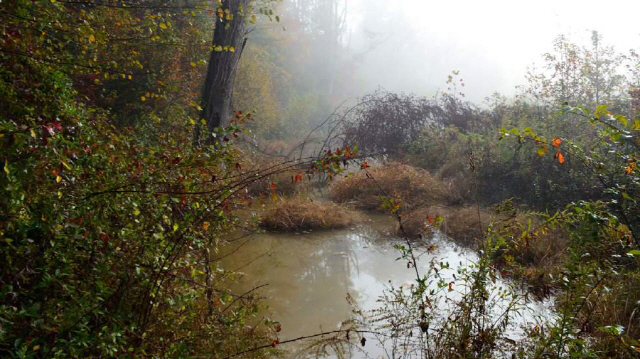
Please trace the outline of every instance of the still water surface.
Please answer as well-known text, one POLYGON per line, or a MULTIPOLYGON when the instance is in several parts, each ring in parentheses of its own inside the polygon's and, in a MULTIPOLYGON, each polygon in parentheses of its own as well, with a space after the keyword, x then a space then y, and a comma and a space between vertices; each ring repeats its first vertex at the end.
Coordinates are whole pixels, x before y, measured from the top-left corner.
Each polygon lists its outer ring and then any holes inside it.
MULTIPOLYGON (((393 234, 393 219, 386 215, 373 214, 366 223, 343 230, 315 231, 304 233, 274 233, 254 234, 246 244, 225 259, 225 267, 240 268, 244 275, 238 283, 239 291, 267 284, 260 292, 269 308, 265 315, 280 322, 282 327, 279 337, 283 340, 338 329, 341 323, 351 317, 352 309, 345 298, 349 295, 356 300, 361 309, 374 309, 380 305, 376 301, 390 283, 397 287, 414 283, 415 275, 413 268, 407 269, 406 261, 398 259, 401 255, 392 245, 403 242, 393 234)), ((427 243, 418 244, 416 252, 420 255, 418 265, 421 272, 425 273, 431 261, 447 262, 451 266, 450 275, 458 268, 470 265, 477 260, 477 255, 437 236, 427 244, 436 244, 437 250, 426 252, 427 243)), ((526 307, 526 314, 513 319, 519 325, 536 325, 539 317, 548 319, 552 314, 550 301, 544 302, 528 301, 522 304, 526 307)), ((378 358, 382 353, 380 349, 370 345, 369 354, 378 358)), ((512 333, 515 338, 521 333, 515 326, 512 333)), ((503 288, 504 282, 495 285, 495 290, 503 288)))

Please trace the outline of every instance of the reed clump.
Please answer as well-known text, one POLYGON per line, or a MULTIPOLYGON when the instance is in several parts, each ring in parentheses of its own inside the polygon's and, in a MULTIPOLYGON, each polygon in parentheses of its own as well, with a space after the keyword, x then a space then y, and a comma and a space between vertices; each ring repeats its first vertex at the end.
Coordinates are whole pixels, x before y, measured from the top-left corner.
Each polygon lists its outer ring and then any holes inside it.
MULTIPOLYGON (((463 245, 470 246, 478 239, 482 239, 492 219, 490 212, 482 208, 478 211, 477 207, 471 206, 459 206, 455 207, 441 206, 436 205, 429 207, 422 207, 409 212, 401 218, 405 236, 406 235, 411 238, 416 238, 428 232, 435 226, 446 235, 458 243, 463 245)), ((398 234, 403 235, 398 224, 396 228, 398 234)))
POLYGON ((381 210, 380 196, 392 197, 402 202, 404 208, 411 210, 422 207, 440 204, 459 203, 461 199, 457 193, 451 191, 440 181, 431 175, 428 171, 397 162, 391 162, 368 170, 370 177, 364 170, 338 181, 332 184, 330 190, 331 200, 340 203, 349 203, 360 209, 369 210, 381 210))
POLYGON ((337 204, 330 202, 320 202, 304 199, 290 198, 279 202, 275 207, 267 211, 261 218, 261 226, 272 230, 285 231, 294 231, 316 229, 330 229, 347 227, 361 220, 361 216, 355 211, 342 205, 337 204))

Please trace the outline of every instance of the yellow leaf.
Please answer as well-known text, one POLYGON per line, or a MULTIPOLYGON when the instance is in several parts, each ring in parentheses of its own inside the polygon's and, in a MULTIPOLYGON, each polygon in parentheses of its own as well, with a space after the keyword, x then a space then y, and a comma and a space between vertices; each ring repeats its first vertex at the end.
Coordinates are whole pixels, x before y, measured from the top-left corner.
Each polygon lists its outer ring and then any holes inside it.
POLYGON ((196 67, 196 63, 194 62, 190 62, 190 64, 192 67, 196 67))
POLYGON ((136 216, 138 216, 141 212, 136 208, 135 210, 134 208, 133 214, 136 216))
POLYGON ((33 348, 34 351, 38 351, 40 348, 40 346, 39 345, 35 345, 33 348))
POLYGON ((179 227, 178 224, 174 224, 173 226, 173 230, 176 231, 177 231, 179 227))
POLYGON ((166 24, 162 23, 159 24, 161 25, 159 25, 161 29, 166 30, 167 28, 166 24))
POLYGON ((204 230, 207 230, 210 226, 210 222, 206 221, 205 221, 202 226, 204 230))
POLYGON ((235 51, 235 47, 234 46, 230 46, 229 49, 230 52, 234 53, 235 51))
POLYGON ((141 100, 144 101, 146 101, 146 97, 145 96, 141 96, 141 100))
POLYGON ((96 41, 95 38, 95 37, 92 33, 90 36, 89 34, 89 38, 88 36, 90 42, 92 42, 92 43, 96 41))
POLYGON ((195 125, 196 123, 194 119, 193 118, 189 118, 189 122, 191 125, 195 125))
POLYGON ((5 159, 4 170, 8 176, 10 173, 10 171, 8 165, 8 160, 5 159))
POLYGON ((70 170, 72 169, 69 164, 64 161, 62 161, 63 166, 69 170, 70 170))
POLYGON ((63 196, 61 191, 58 191, 57 194, 59 199, 63 198, 61 197, 63 196))
POLYGON ((59 183, 61 182, 62 178, 61 176, 57 175, 56 176, 56 182, 59 183))

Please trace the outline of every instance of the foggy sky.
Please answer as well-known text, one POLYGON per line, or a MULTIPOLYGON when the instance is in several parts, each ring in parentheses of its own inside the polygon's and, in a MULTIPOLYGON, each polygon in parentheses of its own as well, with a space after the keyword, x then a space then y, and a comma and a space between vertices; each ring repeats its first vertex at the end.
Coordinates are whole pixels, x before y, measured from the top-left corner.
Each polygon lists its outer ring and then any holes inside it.
POLYGON ((464 92, 468 99, 478 103, 496 91, 506 95, 514 94, 514 86, 524 84, 527 67, 534 63, 542 64, 542 54, 551 51, 554 38, 563 33, 572 41, 586 46, 590 44, 591 30, 597 30, 602 34, 604 45, 613 45, 618 52, 626 52, 631 48, 640 49, 640 0, 611 0, 607 1, 551 0, 526 1, 510 0, 392 0, 348 0, 348 45, 358 62, 357 71, 365 93, 380 86, 388 90, 410 92, 431 96, 438 90, 446 90, 445 80, 452 70, 460 70, 466 85, 464 92))

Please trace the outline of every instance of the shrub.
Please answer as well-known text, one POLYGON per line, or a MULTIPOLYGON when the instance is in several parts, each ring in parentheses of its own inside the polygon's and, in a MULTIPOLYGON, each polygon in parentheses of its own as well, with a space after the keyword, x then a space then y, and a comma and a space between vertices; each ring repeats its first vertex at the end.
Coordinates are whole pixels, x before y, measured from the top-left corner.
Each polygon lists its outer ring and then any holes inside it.
POLYGON ((396 94, 380 90, 363 97, 359 104, 344 114, 345 121, 342 130, 344 142, 359 146, 361 154, 369 155, 382 153, 391 155, 398 154, 404 144, 413 140, 420 132, 423 127, 434 123, 436 119, 441 117, 441 109, 428 99, 404 94, 396 94))

